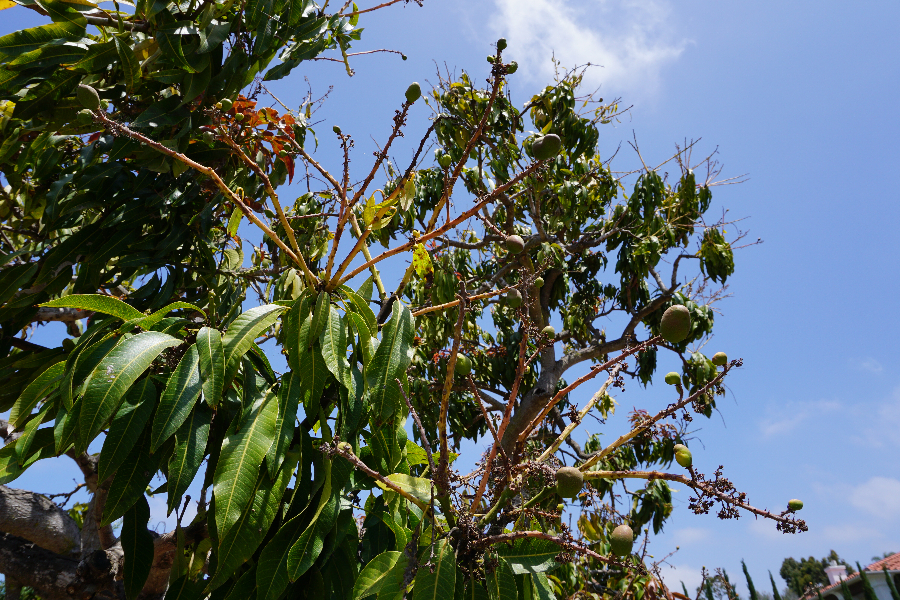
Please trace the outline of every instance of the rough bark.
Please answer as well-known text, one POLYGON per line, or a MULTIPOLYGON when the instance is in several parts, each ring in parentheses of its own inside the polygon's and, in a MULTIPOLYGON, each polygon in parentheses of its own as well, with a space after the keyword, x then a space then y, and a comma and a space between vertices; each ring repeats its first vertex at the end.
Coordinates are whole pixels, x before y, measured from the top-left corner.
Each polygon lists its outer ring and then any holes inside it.
POLYGON ((0 484, 0 531, 21 537, 45 549, 60 555, 74 557, 81 553, 81 531, 78 526, 65 510, 61 509, 46 496, 26 490, 14 489, 0 484))

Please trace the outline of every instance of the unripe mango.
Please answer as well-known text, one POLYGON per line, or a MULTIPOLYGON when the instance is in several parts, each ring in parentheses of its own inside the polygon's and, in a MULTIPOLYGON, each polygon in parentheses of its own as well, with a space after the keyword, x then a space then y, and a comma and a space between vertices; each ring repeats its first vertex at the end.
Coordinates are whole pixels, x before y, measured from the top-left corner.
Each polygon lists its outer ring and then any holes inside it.
POLYGON ((522 295, 517 289, 513 288, 508 291, 505 297, 507 305, 512 308, 517 308, 521 306, 523 301, 522 295))
POLYGON ((534 281, 534 285, 535 287, 540 288, 544 285, 544 279, 541 277, 537 277, 534 281))
POLYGON ((413 82, 408 88, 405 93, 406 100, 410 104, 415 103, 421 96, 421 87, 417 82, 413 82))
POLYGON ((727 364, 728 360, 727 355, 723 352, 718 352, 713 355, 711 360, 714 365, 719 366, 723 366, 727 364))
POLYGON ((788 506, 789 510, 794 511, 800 511, 803 507, 803 502, 797 499, 793 499, 788 502, 788 506))
POLYGON ((532 143, 532 152, 536 160, 544 160, 554 157, 559 154, 561 147, 561 139, 555 134, 549 134, 539 138, 532 143))
POLYGON ((548 325, 543 328, 541 333, 549 338, 555 338, 556 333, 554 327, 550 325, 548 325))
POLYGON ((679 374, 675 372, 669 372, 665 377, 665 383, 671 385, 676 385, 680 383, 681 378, 679 374))
POLYGON ((557 483, 556 485, 557 493, 564 498, 575 498, 581 490, 583 483, 583 473, 578 469, 574 467, 562 467, 556 471, 555 478, 557 483))
POLYGON ((521 253, 524 249, 525 243, 522 237, 517 235, 511 235, 506 238, 505 243, 506 247, 511 253, 516 254, 521 253))
POLYGON ((76 91, 76 96, 80 103, 87 109, 93 111, 99 109, 101 104, 100 98, 98 92, 92 87, 88 85, 78 84, 76 91))
POLYGON ((672 343, 679 343, 688 337, 691 327, 690 311, 684 305, 672 305, 663 314, 660 324, 660 333, 664 339, 672 343))
POLYGON ((468 376, 472 369, 472 363, 468 356, 462 354, 458 354, 455 369, 456 373, 462 376, 468 376))
POLYGON ((610 543, 612 552, 617 556, 622 557, 629 555, 633 547, 634 539, 634 533, 630 526, 623 524, 615 528, 610 537, 610 543))
POLYGON ((676 462, 682 467, 687 468, 692 465, 692 455, 689 449, 684 444, 677 444, 674 446, 676 462))

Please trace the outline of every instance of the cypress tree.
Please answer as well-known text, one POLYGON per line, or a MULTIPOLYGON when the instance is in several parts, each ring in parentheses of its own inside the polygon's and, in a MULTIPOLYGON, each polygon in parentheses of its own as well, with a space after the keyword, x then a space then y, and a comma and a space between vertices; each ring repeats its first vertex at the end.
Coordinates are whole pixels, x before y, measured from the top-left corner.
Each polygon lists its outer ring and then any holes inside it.
POLYGON ((846 579, 841 579, 841 590, 844 600, 853 600, 853 597, 846 582, 846 579))
MULTIPOLYGON (((681 581, 682 589, 683 587, 684 596, 688 598, 691 598, 691 595, 689 594, 687 589, 686 586, 683 581, 681 581)), ((896 599, 894 600, 900 600, 900 598, 896 599)))
POLYGON ((740 596, 738 595, 736 590, 732 584, 724 568, 722 570, 722 574, 724 582, 724 586, 726 589, 726 593, 731 600, 740 600, 740 596))
POLYGON ((892 600, 900 600, 900 592, 899 594, 897 588, 894 583, 894 582, 885 565, 883 565, 883 572, 887 583, 890 590, 892 600))
POLYGON ((865 600, 878 600, 878 599, 864 570, 857 561, 857 567, 862 578, 864 595, 865 600))
POLYGON ((779 593, 773 577, 771 573, 771 571, 769 571, 770 579, 773 591, 773 600, 782 600, 782 599, 779 593))
POLYGON ((707 579, 706 582, 706 586, 705 593, 706 591, 707 600, 715 600, 712 585, 712 579, 707 579))
POLYGON ((745 563, 742 558, 742 568, 746 578, 749 592, 749 600, 758 600, 758 596, 754 585, 748 570, 745 563))

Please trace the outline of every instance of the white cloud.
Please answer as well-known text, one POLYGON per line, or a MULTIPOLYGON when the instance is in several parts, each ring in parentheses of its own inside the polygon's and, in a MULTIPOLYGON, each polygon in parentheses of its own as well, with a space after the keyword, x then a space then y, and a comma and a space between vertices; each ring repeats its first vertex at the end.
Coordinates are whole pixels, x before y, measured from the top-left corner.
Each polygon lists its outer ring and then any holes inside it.
POLYGON ((702 582, 702 576, 701 569, 686 565, 680 564, 678 565, 662 565, 660 570, 663 581, 670 590, 680 592, 682 591, 682 581, 691 593, 698 588, 702 582))
POLYGON ((875 359, 871 357, 866 358, 861 360, 856 361, 856 365, 858 369, 866 371, 872 373, 878 373, 883 371, 883 367, 880 362, 875 359))
POLYGON ((679 546, 685 546, 708 540, 711 536, 710 531, 706 529, 693 527, 687 527, 673 531, 672 539, 676 541, 679 546))
POLYGON ((853 489, 850 495, 850 501, 853 506, 880 519, 896 519, 900 514, 900 480, 879 476, 875 476, 853 489))
POLYGON ((759 425, 761 433, 767 437, 789 433, 795 429, 801 424, 811 418, 821 414, 836 411, 842 407, 838 401, 824 400, 809 402, 789 402, 775 414, 761 421, 759 425))
POLYGON ((823 527, 821 533, 821 538, 828 544, 846 544, 850 543, 863 544, 884 539, 884 531, 880 529, 856 523, 845 523, 847 524, 833 525, 823 527))
POLYGON ((554 54, 564 69, 589 63, 603 67, 589 69, 585 79, 588 89, 602 85, 604 90, 631 98, 638 93, 652 93, 659 85, 661 68, 680 56, 688 41, 678 38, 672 28, 672 3, 668 0, 628 0, 613 2, 606 0, 575 1, 571 0, 496 0, 496 11, 488 25, 497 35, 506 37, 509 42, 508 56, 520 63, 520 71, 526 78, 542 82, 550 82, 555 74, 550 54, 554 54))

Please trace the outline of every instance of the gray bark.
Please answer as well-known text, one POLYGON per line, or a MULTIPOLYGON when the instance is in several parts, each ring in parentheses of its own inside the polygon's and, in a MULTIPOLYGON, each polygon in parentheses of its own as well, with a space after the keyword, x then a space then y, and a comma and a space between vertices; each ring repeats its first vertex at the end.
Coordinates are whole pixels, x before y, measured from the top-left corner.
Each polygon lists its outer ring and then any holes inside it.
POLYGON ((47 497, 30 491, 10 488, 0 484, 0 531, 24 538, 45 549, 60 555, 74 557, 81 553, 81 531, 66 511, 60 508, 47 497))

